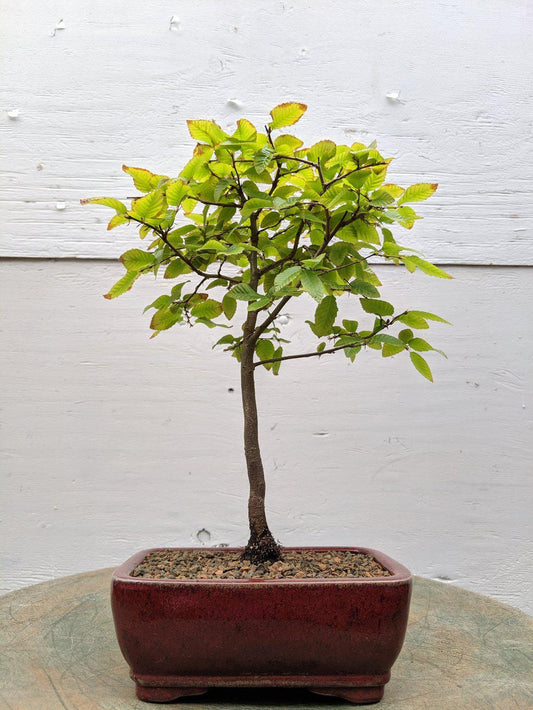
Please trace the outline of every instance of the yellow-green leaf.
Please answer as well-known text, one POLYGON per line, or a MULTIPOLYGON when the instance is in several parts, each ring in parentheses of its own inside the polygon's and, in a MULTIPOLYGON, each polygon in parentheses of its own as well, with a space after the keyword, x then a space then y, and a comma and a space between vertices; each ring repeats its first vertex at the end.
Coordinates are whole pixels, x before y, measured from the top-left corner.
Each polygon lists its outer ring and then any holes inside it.
POLYGON ((424 273, 428 275, 440 278, 452 279, 453 277, 442 269, 431 263, 417 256, 410 256, 408 257, 404 257, 404 261, 409 262, 414 265, 424 273))
POLYGON ((300 119, 307 109, 306 105, 302 103, 283 103, 275 107, 270 113, 272 120, 270 126, 272 130, 295 124, 300 119))
POLYGON ((381 190, 385 191, 389 194, 394 198, 398 198, 403 194, 405 190, 401 187, 397 185, 388 183, 381 186, 381 190))
POLYGON ((222 313, 223 309, 222 305, 217 301, 210 298, 199 303, 192 308, 191 313, 194 317, 211 319, 217 317, 222 313))
POLYGON ((325 162, 335 156, 336 152, 336 144, 330 140, 322 140, 312 146, 308 151, 308 156, 310 160, 318 160, 325 162))
POLYGON ((301 271, 300 277, 303 289, 314 299, 319 303, 320 303, 325 294, 322 282, 317 274, 313 271, 305 269, 301 271))
POLYGON ((150 327, 153 330, 164 330, 168 329, 181 320, 181 316, 179 312, 173 312, 169 310, 158 310, 153 316, 151 320, 150 327))
POLYGON ((154 264, 155 258, 153 254, 149 252, 146 252, 140 249, 131 249, 122 254, 120 260, 128 271, 138 272, 142 269, 152 266, 154 264))
POLYGON ((238 128, 234 133, 232 137, 238 141, 243 142, 254 142, 257 136, 257 132, 255 126, 251 122, 246 119, 241 119, 237 121, 238 128))
POLYGON ((161 180, 168 179, 168 176, 154 174, 148 170, 141 168, 131 167, 124 165, 122 167, 123 171, 129 174, 133 179, 135 187, 141 192, 147 193, 156 188, 161 180))
POLYGON ((149 193, 143 197, 137 199, 132 202, 132 208, 130 213, 143 220, 165 216, 167 206, 163 190, 159 189, 149 193))
POLYGON ((187 122, 190 134, 194 139, 212 146, 215 146, 225 140, 228 136, 214 121, 201 119, 199 120, 188 120, 187 122))
POLYGON ((235 298, 231 297, 227 292, 223 298, 221 303, 223 311, 227 319, 230 320, 232 319, 236 311, 237 305, 235 298))
POLYGON ((331 295, 324 298, 317 307, 315 313, 314 332, 319 337, 330 334, 336 318, 338 310, 337 302, 334 296, 331 295))
POLYGON ((97 204, 109 207, 116 210, 117 214, 125 214, 127 210, 126 206, 120 201, 114 198, 108 197, 98 197, 85 199, 80 200, 80 204, 84 205, 87 204, 97 204))
POLYGON ((398 200, 398 205, 408 202, 417 202, 427 200, 436 190, 439 184, 418 183, 408 187, 403 194, 398 200))
POLYGON ((274 144, 277 152, 282 153, 288 152, 291 153, 299 149, 303 145, 303 141, 292 135, 288 134, 282 134, 275 139, 274 144))
POLYGON ((288 268, 277 274, 274 280, 274 285, 276 290, 280 290, 290 284, 295 278, 299 276, 302 270, 300 266, 295 265, 288 268))
POLYGON ((174 180, 176 181, 169 182, 166 186, 166 197, 168 204, 174 206, 178 206, 187 193, 187 185, 181 180, 174 180))
POLYGON ((110 230, 114 228, 123 224, 128 223, 128 218, 122 214, 115 214, 109 222, 106 230, 110 230))
POLYGON ((164 274, 164 279, 170 279, 175 278, 181 274, 189 272, 190 270, 189 266, 183 261, 178 257, 170 262, 167 267, 164 274))
POLYGON ((414 366, 417 370, 421 374, 427 379, 433 383, 433 378, 431 370, 428 363, 423 357, 416 353, 412 352, 410 354, 410 358, 414 366))
POLYGON ((108 293, 104 295, 104 298, 109 299, 115 298, 129 290, 130 290, 133 284, 140 274, 134 271, 130 271, 125 274, 121 279, 114 284, 108 293))

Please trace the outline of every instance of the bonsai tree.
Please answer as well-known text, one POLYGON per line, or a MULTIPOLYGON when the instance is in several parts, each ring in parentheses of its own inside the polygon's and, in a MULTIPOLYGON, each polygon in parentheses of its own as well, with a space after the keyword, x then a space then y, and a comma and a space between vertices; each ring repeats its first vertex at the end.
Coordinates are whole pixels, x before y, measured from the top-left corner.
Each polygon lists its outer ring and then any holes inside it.
POLYGON ((128 291, 141 275, 162 273, 165 280, 174 282, 144 310, 154 310, 150 324, 155 336, 179 323, 227 329, 218 342, 240 365, 244 428, 244 446, 249 483, 248 509, 250 536, 242 557, 256 563, 280 559, 280 548, 269 529, 265 508, 265 479, 259 444, 254 373, 259 366, 277 375, 283 362, 299 358, 326 357, 340 352, 352 362, 366 349, 379 351, 384 358, 407 352, 416 370, 432 381, 431 369, 421 353, 436 350, 414 331, 427 329, 430 321, 447 322, 435 314, 419 310, 397 311, 392 304, 380 298, 381 283, 372 266, 377 259, 441 278, 452 277, 397 241, 392 229, 397 225, 409 230, 419 218, 411 204, 425 200, 435 192, 437 184, 418 183, 405 188, 385 181, 391 158, 382 157, 375 144, 338 145, 326 138, 307 148, 296 136, 280 130, 297 123, 307 109, 302 103, 285 103, 275 107, 263 134, 247 119, 238 120, 235 132, 228 134, 212 120, 188 120, 189 133, 197 143, 192 157, 177 177, 155 174, 144 168, 123 166, 141 195, 129 199, 129 204, 108 196, 81 201, 109 207, 115 211, 107 229, 134 224, 145 247, 129 249, 120 258, 127 272, 104 297, 112 299, 128 291), (303 353, 290 351, 276 321, 290 300, 305 295, 317 302, 307 323, 318 342, 315 350, 303 353), (338 322, 338 301, 344 295, 354 304, 354 315, 338 322))

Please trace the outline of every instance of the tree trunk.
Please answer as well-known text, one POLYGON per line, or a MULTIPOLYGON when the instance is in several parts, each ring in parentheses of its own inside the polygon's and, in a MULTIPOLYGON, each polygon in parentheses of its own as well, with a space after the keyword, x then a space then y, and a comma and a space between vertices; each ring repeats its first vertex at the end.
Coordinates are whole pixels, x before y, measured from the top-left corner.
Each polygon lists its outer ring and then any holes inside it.
POLYGON ((250 490, 248 506, 250 537, 242 557, 256 564, 280 559, 280 548, 274 539, 269 529, 266 517, 265 506, 265 485, 264 472, 259 445, 257 407, 256 403, 253 358, 254 354, 254 343, 245 326, 245 335, 241 353, 241 385, 244 419, 244 446, 250 490))

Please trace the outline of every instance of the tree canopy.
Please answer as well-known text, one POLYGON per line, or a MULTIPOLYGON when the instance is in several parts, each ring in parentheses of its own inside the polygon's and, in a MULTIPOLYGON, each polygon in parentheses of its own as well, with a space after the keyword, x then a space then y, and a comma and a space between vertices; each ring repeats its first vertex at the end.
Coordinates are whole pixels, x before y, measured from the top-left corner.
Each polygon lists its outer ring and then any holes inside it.
POLYGON ((431 197, 438 185, 424 182, 404 187, 385 181, 391 158, 383 157, 375 143, 344 145, 325 138, 307 148, 298 137, 283 131, 301 118, 307 107, 300 103, 284 103, 271 110, 271 119, 262 133, 247 119, 238 119, 236 130, 230 135, 212 120, 189 120, 189 133, 197 143, 191 158, 176 178, 154 173, 144 168, 123 166, 140 194, 127 204, 112 197, 92 198, 81 202, 102 205, 115 210, 107 229, 134 223, 145 247, 129 249, 120 258, 127 272, 105 296, 112 299, 128 291, 141 275, 163 273, 164 279, 174 283, 145 310, 153 310, 150 327, 156 335, 180 322, 228 329, 217 343, 239 360, 244 332, 233 324, 243 325, 242 308, 258 313, 255 322, 255 364, 277 373, 283 360, 342 351, 352 362, 364 347, 379 350, 384 358, 406 351, 416 369, 431 381, 431 370, 421 352, 436 350, 414 331, 428 329, 430 321, 448 322, 433 313, 417 310, 396 311, 394 306, 380 297, 381 283, 372 266, 381 260, 441 278, 451 278, 445 271, 421 257, 419 253, 399 243, 392 232, 397 225, 409 231, 419 218, 412 205, 431 197), (318 341, 315 352, 291 354, 275 320, 290 299, 307 294, 316 302, 313 318, 306 321, 318 341), (353 318, 338 320, 338 298, 352 295, 355 306, 353 318))

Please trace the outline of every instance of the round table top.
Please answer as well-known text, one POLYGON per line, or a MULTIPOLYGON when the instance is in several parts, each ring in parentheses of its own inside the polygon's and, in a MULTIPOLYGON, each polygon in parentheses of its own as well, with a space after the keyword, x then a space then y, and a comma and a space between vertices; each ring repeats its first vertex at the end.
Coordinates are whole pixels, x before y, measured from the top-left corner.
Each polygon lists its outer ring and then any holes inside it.
MULTIPOLYGON (((20 590, 0 597, 0 710, 147 710, 151 706, 136 699, 126 664, 116 643, 109 601, 110 568, 54 580, 20 590)), ((392 671, 392 677, 379 708, 386 710, 531 710, 533 706, 533 618, 520 611, 492 600, 440 582, 415 577, 409 625, 404 648, 392 671)), ((181 700, 175 704, 183 708, 237 708, 245 710, 273 707, 283 708, 349 706, 342 700, 317 696, 301 689, 212 689, 204 696, 181 700)))

